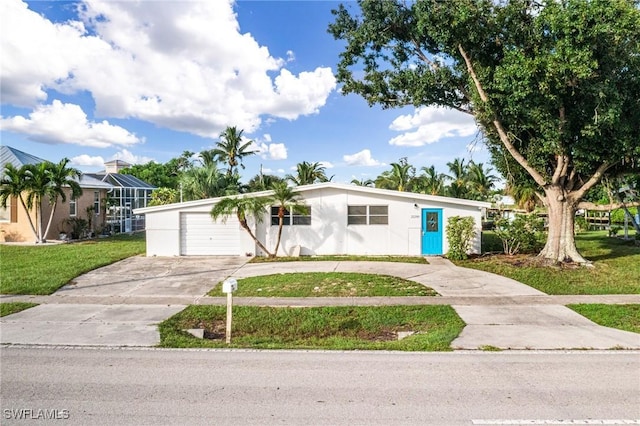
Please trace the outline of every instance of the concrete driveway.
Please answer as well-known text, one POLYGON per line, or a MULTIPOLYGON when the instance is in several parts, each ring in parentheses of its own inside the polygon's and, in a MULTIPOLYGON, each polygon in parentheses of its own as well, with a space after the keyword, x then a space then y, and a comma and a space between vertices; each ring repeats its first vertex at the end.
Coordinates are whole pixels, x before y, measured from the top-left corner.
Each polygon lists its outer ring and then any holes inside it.
POLYGON ((53 295, 58 296, 81 297, 105 297, 109 298, 118 297, 180 297, 197 299, 203 296, 218 283, 234 273, 250 259, 246 257, 229 256, 155 257, 135 256, 95 270, 77 277, 70 284, 63 287, 53 295))
POLYGON ((159 343, 157 324, 185 308, 189 304, 195 303, 220 281, 231 275, 249 259, 242 257, 177 257, 167 258, 135 256, 95 270, 80 276, 47 298, 51 302, 0 319, 0 343, 25 344, 125 346, 153 346, 159 343))

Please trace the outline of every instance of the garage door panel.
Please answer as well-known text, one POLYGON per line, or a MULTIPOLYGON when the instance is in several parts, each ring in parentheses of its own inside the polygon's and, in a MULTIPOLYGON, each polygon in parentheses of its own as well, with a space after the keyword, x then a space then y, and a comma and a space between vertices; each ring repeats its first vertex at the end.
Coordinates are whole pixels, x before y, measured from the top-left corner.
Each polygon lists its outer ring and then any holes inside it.
POLYGON ((224 224, 221 220, 214 222, 209 214, 205 213, 182 213, 180 218, 181 224, 181 255, 240 255, 240 232, 238 220, 234 217, 229 217, 224 224))

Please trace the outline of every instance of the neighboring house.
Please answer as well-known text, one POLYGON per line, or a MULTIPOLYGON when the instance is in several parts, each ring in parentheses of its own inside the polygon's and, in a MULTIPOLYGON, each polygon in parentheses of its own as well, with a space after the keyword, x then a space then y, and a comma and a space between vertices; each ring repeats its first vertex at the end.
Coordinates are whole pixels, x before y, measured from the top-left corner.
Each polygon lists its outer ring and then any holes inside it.
POLYGON ((111 185, 113 189, 109 192, 108 203, 106 208, 107 214, 107 222, 112 232, 118 233, 144 230, 145 226, 145 220, 144 216, 132 213, 134 209, 146 207, 151 199, 151 193, 156 187, 131 175, 123 174, 118 173, 120 170, 131 166, 130 164, 121 160, 113 160, 105 163, 105 170, 98 173, 89 173, 88 175, 111 185))
MULTIPOLYGON (((144 228, 144 218, 132 216, 131 209, 140 206, 146 206, 153 186, 130 176, 114 173, 113 179, 110 173, 94 174, 84 173, 79 180, 79 184, 83 191, 82 197, 72 200, 68 191, 66 203, 59 202, 49 232, 44 239, 57 240, 62 233, 69 235, 73 226, 68 222, 74 218, 87 220, 92 225, 85 231, 99 233, 109 225, 110 230, 116 232, 126 232, 144 228), (134 184, 133 186, 120 185, 112 183, 120 176, 126 176, 120 180, 134 184), (88 211, 89 206, 93 209, 88 211)), ((6 209, 0 208, 0 241, 15 242, 31 242, 35 239, 27 218, 27 213, 17 198, 8 200, 6 209)), ((19 168, 26 164, 37 164, 46 160, 7 146, 0 146, 0 173, 4 172, 5 164, 10 163, 19 168)), ((43 226, 46 227, 51 209, 47 198, 42 203, 43 226)), ((30 214, 35 223, 35 214, 32 210, 30 214)))
MULTIPOLYGON (((454 216, 472 216, 475 221, 477 234, 472 250, 479 253, 482 210, 490 207, 490 203, 476 201, 387 190, 328 182, 297 187, 296 190, 309 210, 308 215, 286 215, 279 255, 291 255, 299 250, 302 255, 354 254, 359 255, 443 255, 449 250, 445 233, 447 218, 454 216)), ((254 242, 240 226, 235 215, 214 222, 209 213, 211 209, 220 198, 207 199, 138 209, 133 213, 146 215, 147 256, 206 255, 237 255, 260 254, 254 242)), ((261 223, 250 223, 258 238, 270 249, 274 248, 278 227, 277 209, 274 205, 265 215, 261 223)), ((269 195, 270 190, 250 196, 269 195)))

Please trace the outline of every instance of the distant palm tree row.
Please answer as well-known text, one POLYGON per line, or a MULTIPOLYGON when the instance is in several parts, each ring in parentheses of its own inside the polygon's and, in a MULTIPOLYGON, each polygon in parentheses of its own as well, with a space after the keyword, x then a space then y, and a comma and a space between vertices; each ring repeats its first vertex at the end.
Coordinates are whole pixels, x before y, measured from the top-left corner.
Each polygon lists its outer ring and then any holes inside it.
POLYGON ((495 184, 500 180, 497 175, 492 174, 492 168, 486 167, 481 163, 470 162, 465 164, 465 160, 457 158, 447 164, 450 174, 438 173, 433 165, 420 168, 420 174, 416 174, 416 168, 407 162, 407 158, 402 158, 396 163, 390 163, 391 169, 383 172, 374 180, 369 179, 365 180, 352 179, 351 183, 356 185, 427 194, 479 200, 489 200, 495 191, 495 184))
MULTIPOLYGON (((281 177, 260 172, 254 176, 245 184, 241 183, 239 169, 244 169, 243 160, 256 153, 251 148, 253 141, 243 139, 243 130, 239 130, 235 127, 229 127, 220 134, 220 139, 212 149, 200 152, 195 160, 193 153, 185 151, 182 156, 167 163, 167 168, 162 171, 162 166, 153 163, 143 166, 133 166, 131 173, 154 184, 154 176, 158 176, 158 184, 168 174, 177 175, 174 188, 155 192, 154 204, 164 204, 169 202, 194 200, 236 194, 269 190, 278 184, 287 183, 296 186, 332 181, 333 177, 327 175, 325 166, 320 162, 303 161, 297 164, 294 172, 281 177)), ((480 200, 489 200, 495 191, 495 184, 499 179, 490 168, 481 163, 470 162, 457 158, 447 164, 448 174, 437 172, 434 166, 422 167, 416 173, 416 167, 408 163, 407 158, 401 158, 398 162, 390 163, 391 169, 383 172, 374 179, 352 180, 352 184, 393 190, 480 200)))

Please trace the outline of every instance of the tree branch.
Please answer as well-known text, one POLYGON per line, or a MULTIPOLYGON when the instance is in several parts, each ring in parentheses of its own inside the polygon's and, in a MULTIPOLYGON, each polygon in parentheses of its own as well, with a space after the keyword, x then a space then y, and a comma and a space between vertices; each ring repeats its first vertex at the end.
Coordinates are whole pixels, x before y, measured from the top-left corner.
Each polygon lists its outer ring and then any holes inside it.
POLYGON ((626 203, 622 202, 606 204, 596 204, 592 202, 584 201, 578 203, 577 208, 582 209, 593 211, 607 211, 614 210, 626 207, 636 207, 640 206, 640 201, 630 202, 626 203))
POLYGON ((601 164, 591 177, 590 177, 588 181, 583 184, 582 187, 575 192, 574 199, 578 200, 582 198, 586 192, 594 186, 601 180, 605 173, 612 165, 606 162, 601 164))
MULTIPOLYGON (((547 183, 543 176, 534 168, 529 163, 519 151, 515 147, 511 142, 500 120, 494 116, 492 123, 495 127, 501 141, 505 147, 513 157, 532 177, 540 187, 545 187, 547 183)), ((481 99, 484 103, 488 103, 489 101, 488 97, 481 84, 474 70, 470 59, 466 52, 461 45, 458 45, 458 49, 466 64, 469 73, 475 85, 481 99)))

